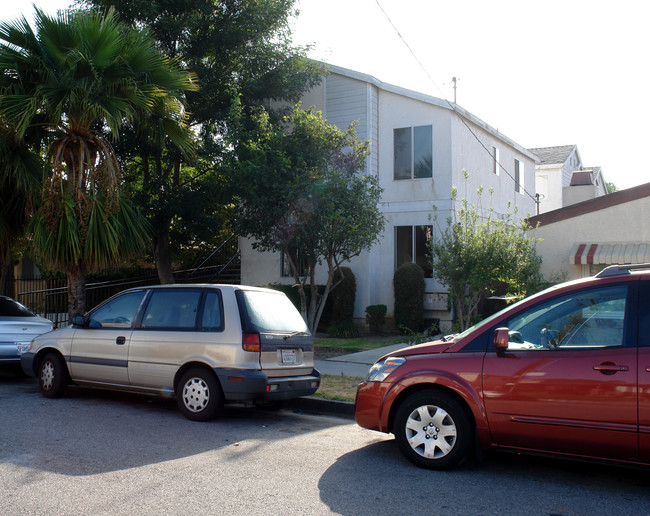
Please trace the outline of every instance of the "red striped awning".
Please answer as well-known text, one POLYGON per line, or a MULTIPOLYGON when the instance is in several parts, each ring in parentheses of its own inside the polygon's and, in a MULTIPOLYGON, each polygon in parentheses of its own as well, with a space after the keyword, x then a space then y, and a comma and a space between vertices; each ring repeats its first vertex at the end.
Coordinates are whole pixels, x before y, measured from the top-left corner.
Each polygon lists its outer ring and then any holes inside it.
POLYGON ((644 263, 650 263, 650 243, 581 243, 575 245, 571 251, 569 258, 570 264, 621 264, 644 263))

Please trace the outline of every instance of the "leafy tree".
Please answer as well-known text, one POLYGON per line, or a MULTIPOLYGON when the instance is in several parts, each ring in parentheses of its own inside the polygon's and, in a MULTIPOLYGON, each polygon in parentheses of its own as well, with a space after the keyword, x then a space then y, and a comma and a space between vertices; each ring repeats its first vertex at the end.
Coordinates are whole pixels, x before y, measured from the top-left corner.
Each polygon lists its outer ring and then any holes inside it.
MULTIPOLYGON (((478 209, 463 199, 453 217, 447 218, 447 225, 431 243, 431 253, 434 277, 449 288, 456 316, 462 331, 470 326, 477 315, 479 303, 485 292, 494 292, 499 285, 505 284, 509 290, 508 294, 523 297, 537 291, 543 285, 540 270, 541 260, 536 251, 536 241, 526 237, 525 232, 529 228, 525 222, 515 223, 510 213, 505 220, 498 219, 491 208, 483 219, 478 209)), ((452 192, 452 202, 457 200, 457 192, 455 188, 452 192)), ((479 199, 482 192, 479 188, 479 199)))
POLYGON ((32 150, 25 140, 18 139, 14 130, 6 121, 0 121, 0 293, 4 293, 6 286, 6 281, 12 262, 12 253, 15 243, 24 233, 34 208, 38 207, 38 199, 41 185, 43 165, 39 155, 32 150))
POLYGON ((234 144, 238 158, 234 181, 238 188, 240 234, 253 238, 253 248, 262 251, 283 252, 287 258, 300 293, 302 314, 312 333, 316 330, 329 293, 342 278, 341 264, 371 247, 383 229, 384 219, 377 206, 381 192, 375 176, 363 174, 369 143, 358 141, 353 125, 344 132, 323 119, 322 114, 297 108, 284 118, 279 128, 272 126, 266 111, 260 110, 248 120, 238 108, 233 118, 241 122, 234 144), (323 265, 327 274, 324 292, 319 296, 315 273, 319 265, 323 265), (310 292, 308 307, 306 289, 310 292))
POLYGON ((607 193, 613 193, 619 191, 619 188, 612 182, 607 182, 605 183, 606 185, 607 193))
POLYGON ((2 76, 0 87, 0 115, 14 121, 17 137, 22 138, 31 126, 40 127, 48 133, 49 175, 43 190, 42 206, 31 222, 34 243, 43 258, 54 267, 64 269, 68 278, 69 313, 72 317, 85 311, 85 276, 89 270, 117 262, 140 251, 148 236, 146 220, 122 197, 120 169, 110 141, 100 132, 107 126, 116 138, 122 121, 159 109, 162 103, 170 110, 179 109, 182 91, 194 88, 190 75, 182 71, 156 48, 146 30, 135 30, 119 23, 113 10, 104 15, 90 12, 63 12, 52 18, 36 8, 34 33, 24 17, 15 23, 0 23, 0 69, 2 76))
POLYGON ((173 283, 172 262, 190 249, 194 252, 215 243, 215 239, 232 229, 228 219, 235 212, 229 193, 223 189, 223 158, 229 149, 224 144, 228 126, 228 116, 234 98, 239 98, 244 105, 260 104, 269 99, 297 101, 303 91, 318 80, 322 71, 319 66, 305 59, 305 49, 292 46, 288 22, 293 12, 294 0, 87 0, 86 5, 103 8, 114 7, 122 20, 135 27, 150 27, 160 48, 168 55, 180 60, 186 68, 196 73, 200 89, 187 95, 189 122, 202 137, 201 142, 192 140, 192 134, 179 134, 188 146, 184 150, 167 134, 159 116, 150 114, 134 121, 125 128, 128 138, 122 138, 117 150, 125 164, 136 201, 152 225, 152 248, 160 282, 173 283), (187 152, 190 146, 197 151, 196 155, 187 152), (206 234, 205 228, 212 229, 212 234, 206 234))

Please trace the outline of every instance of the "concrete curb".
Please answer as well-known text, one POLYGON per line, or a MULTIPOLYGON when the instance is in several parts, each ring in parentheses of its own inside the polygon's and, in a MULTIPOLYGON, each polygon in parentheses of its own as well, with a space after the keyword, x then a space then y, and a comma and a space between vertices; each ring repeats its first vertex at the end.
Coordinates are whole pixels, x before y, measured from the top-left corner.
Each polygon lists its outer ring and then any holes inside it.
POLYGON ((312 396, 290 399, 285 404, 284 408, 296 412, 303 412, 316 414, 331 415, 348 419, 354 419, 355 409, 355 404, 352 402, 329 400, 312 396))

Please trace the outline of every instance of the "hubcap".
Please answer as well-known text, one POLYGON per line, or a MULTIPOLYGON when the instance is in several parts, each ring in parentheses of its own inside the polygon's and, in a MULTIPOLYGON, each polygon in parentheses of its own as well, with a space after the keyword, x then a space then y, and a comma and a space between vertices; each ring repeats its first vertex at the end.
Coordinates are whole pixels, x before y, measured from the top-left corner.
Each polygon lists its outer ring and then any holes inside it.
POLYGON ((457 431, 455 423, 449 414, 441 408, 434 405, 423 405, 412 411, 406 422, 406 437, 409 444, 414 451, 423 457, 430 459, 439 459, 444 457, 452 451, 457 438, 457 431))
POLYGON ((197 413, 205 409, 210 399, 210 394, 208 384, 201 378, 195 377, 188 380, 185 384, 183 390, 183 401, 185 406, 189 411, 197 413))
POLYGON ((54 367, 52 362, 48 361, 43 364, 41 371, 41 384, 44 390, 51 390, 54 380, 54 367))

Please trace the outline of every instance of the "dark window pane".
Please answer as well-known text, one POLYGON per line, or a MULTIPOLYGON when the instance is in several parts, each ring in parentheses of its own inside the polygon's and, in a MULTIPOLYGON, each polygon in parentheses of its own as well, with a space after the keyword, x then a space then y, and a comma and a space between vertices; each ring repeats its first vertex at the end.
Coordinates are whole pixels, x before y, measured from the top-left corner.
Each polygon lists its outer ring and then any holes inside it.
POLYGON ((618 346, 623 346, 625 341, 624 335, 627 287, 622 285, 587 290, 558 297, 539 304, 514 316, 508 323, 511 334, 509 348, 518 349, 570 349, 574 350, 618 346))
POLYGON ((195 328, 197 311, 201 292, 196 290, 162 289, 154 291, 146 310, 142 323, 142 327, 149 328, 169 328, 186 329, 195 328))
POLYGON ((411 178, 411 128, 406 128, 394 129, 394 179, 398 180, 411 178))
POLYGON ((416 255, 415 262, 423 269, 425 278, 433 278, 431 261, 429 257, 430 253, 430 248, 432 236, 432 226, 415 226, 415 253, 416 255))
POLYGON ((202 329, 206 331, 223 331, 223 318, 222 307, 220 297, 216 291, 209 291, 206 295, 201 322, 202 329))
POLYGON ((433 156, 432 143, 432 126, 427 126, 414 127, 414 177, 419 178, 428 178, 432 177, 432 160, 433 156))
POLYGON ((514 162, 514 172, 515 186, 515 190, 516 192, 520 192, 520 164, 519 160, 515 159, 514 162))
POLYGON ((396 269, 404 263, 408 263, 412 262, 412 226, 399 226, 395 228, 396 250, 396 269))
POLYGON ((132 325, 141 302, 145 294, 145 291, 137 291, 122 295, 106 304, 92 314, 89 323, 89 327, 94 328, 128 328, 132 325))

